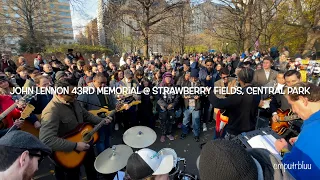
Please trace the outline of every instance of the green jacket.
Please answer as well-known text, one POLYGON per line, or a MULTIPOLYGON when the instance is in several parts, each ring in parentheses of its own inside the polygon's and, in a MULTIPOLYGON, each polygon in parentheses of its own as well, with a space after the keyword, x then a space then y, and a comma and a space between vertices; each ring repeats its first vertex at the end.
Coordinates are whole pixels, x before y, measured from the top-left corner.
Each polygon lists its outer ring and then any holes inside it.
POLYGON ((66 104, 66 103, 61 101, 55 94, 53 98, 45 108, 42 113, 41 120, 42 127, 40 129, 39 138, 43 143, 52 148, 52 151, 63 151, 68 152, 72 151, 75 147, 76 143, 61 138, 69 133, 76 128, 79 124, 84 122, 88 122, 94 125, 98 124, 103 118, 96 117, 90 113, 81 106, 78 101, 74 101, 71 105, 66 104))

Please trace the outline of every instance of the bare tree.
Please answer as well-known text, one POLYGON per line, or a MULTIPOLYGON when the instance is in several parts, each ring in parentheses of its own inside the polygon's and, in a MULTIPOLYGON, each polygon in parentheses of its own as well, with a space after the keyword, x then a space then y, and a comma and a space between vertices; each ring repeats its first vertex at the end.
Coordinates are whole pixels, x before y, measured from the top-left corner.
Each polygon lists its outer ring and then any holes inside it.
POLYGON ((137 32, 141 32, 142 36, 144 40, 144 50, 143 55, 148 57, 149 41, 150 36, 150 32, 155 32, 157 29, 153 29, 157 24, 166 19, 175 17, 176 15, 174 11, 177 8, 181 7, 186 1, 177 1, 177 2, 161 0, 129 0, 126 5, 120 7, 122 14, 121 19, 123 23, 124 23, 132 29, 137 32), (133 23, 130 22, 132 18, 133 23))
POLYGON ((49 42, 63 37, 61 32, 67 29, 60 23, 61 18, 50 8, 48 8, 48 4, 52 1, 48 0, 7 0, 4 4, 7 9, 6 11, 1 11, 0 14, 6 21, 5 25, 7 29, 7 34, 17 37, 17 36, 22 38, 22 42, 27 49, 24 49, 29 52, 34 52, 41 51, 42 47, 45 45, 46 41, 49 42), (50 31, 54 29, 54 32, 50 31))
POLYGON ((266 34, 265 31, 268 25, 276 14, 278 5, 281 0, 276 1, 266 0, 219 0, 219 3, 213 5, 211 1, 205 2, 209 5, 204 5, 201 7, 208 21, 207 24, 208 24, 207 28, 213 32, 214 36, 231 42, 235 43, 239 52, 248 51, 253 48, 254 43, 258 40, 263 33, 266 34))

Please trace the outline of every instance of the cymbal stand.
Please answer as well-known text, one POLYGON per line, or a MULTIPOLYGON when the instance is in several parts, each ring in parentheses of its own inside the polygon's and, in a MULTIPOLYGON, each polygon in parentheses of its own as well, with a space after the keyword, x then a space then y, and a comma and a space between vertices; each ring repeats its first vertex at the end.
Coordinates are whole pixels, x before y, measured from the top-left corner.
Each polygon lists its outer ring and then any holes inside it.
MULTIPOLYGON (((116 156, 116 147, 114 144, 112 147, 112 156, 116 156)), ((117 180, 119 180, 119 171, 115 172, 117 173, 117 180)))

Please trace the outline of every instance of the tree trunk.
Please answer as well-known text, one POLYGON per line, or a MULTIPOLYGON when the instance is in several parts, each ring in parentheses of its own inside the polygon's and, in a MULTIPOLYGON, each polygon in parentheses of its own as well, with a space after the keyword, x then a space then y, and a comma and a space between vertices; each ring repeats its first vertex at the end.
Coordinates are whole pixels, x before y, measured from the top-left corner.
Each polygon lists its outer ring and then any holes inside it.
POLYGON ((149 56, 148 50, 149 48, 149 38, 147 34, 144 38, 143 51, 143 56, 148 58, 149 56))
POLYGON ((247 6, 245 14, 245 25, 244 29, 245 27, 244 33, 245 31, 244 46, 244 50, 249 52, 250 51, 251 43, 252 24, 251 20, 252 12, 253 3, 254 2, 250 1, 247 6))
POLYGON ((313 31, 312 29, 308 31, 307 36, 307 41, 306 41, 303 53, 303 55, 306 55, 313 49, 315 44, 318 39, 320 39, 320 31, 313 31))

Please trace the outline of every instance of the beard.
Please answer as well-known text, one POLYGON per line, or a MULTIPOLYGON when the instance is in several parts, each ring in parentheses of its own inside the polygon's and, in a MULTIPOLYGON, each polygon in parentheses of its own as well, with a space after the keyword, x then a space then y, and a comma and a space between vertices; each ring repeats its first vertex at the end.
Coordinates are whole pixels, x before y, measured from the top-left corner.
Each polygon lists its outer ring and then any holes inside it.
POLYGON ((34 176, 35 172, 32 167, 32 165, 29 165, 28 167, 24 172, 22 176, 22 180, 31 180, 34 176))

